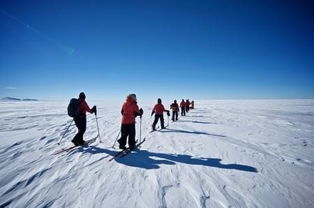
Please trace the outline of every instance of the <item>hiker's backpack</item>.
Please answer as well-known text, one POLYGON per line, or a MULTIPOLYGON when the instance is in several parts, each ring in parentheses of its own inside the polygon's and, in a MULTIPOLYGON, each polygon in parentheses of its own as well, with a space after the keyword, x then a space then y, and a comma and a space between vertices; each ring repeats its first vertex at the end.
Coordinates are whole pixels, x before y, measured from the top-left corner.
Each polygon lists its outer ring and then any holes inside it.
POLYGON ((79 116, 80 112, 80 105, 79 105, 80 103, 78 99, 74 98, 73 97, 70 101, 70 102, 67 109, 68 113, 69 116, 74 118, 79 116))

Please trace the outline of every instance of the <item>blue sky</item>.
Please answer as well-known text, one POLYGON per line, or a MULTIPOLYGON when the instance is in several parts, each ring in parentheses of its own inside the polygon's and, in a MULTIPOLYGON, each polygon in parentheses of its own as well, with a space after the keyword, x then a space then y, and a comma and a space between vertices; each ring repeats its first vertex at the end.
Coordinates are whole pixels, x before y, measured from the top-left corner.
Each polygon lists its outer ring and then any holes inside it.
POLYGON ((120 1, 77 1, 59 0, 49 1, 41 0, 33 1, 1 0, 0 5, 0 97, 11 96, 23 98, 27 97, 43 99, 67 99, 76 95, 81 91, 85 91, 88 97, 94 99, 117 99, 133 92, 143 99, 167 98, 214 99, 272 98, 314 98, 314 23, 314 5, 309 1, 235 1, 231 0, 203 1, 166 0, 120 1))

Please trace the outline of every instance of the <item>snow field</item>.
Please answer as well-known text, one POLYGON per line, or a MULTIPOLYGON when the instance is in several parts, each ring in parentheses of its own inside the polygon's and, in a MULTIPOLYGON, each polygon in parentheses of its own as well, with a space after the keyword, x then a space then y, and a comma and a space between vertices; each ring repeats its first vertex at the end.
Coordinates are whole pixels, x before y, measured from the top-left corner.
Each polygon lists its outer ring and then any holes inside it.
MULTIPOLYGON (((142 135, 146 140, 142 147, 123 158, 108 161, 118 150, 111 147, 119 132, 121 116, 120 109, 122 103, 88 102, 91 106, 96 104, 98 108, 98 119, 102 144, 98 140, 89 147, 80 147, 68 153, 53 155, 63 147, 71 146, 70 142, 76 132, 76 127, 72 124, 61 143, 61 147, 57 144, 70 123, 70 119, 66 114, 67 102, 0 102, 0 207, 314 207, 314 201, 314 137, 314 100, 248 100, 228 101, 196 101, 195 109, 190 111, 186 117, 179 117, 179 121, 170 123, 167 129, 150 133, 153 120, 149 115, 154 102, 143 103, 144 114, 142 122, 142 135)), ((86 140, 98 137, 95 116, 88 115, 87 130, 85 134, 86 140)), ((140 121, 137 117, 137 139, 139 136, 140 121)), ((170 102, 163 104, 169 109, 170 102)), ((164 120, 167 124, 167 115, 164 120)))

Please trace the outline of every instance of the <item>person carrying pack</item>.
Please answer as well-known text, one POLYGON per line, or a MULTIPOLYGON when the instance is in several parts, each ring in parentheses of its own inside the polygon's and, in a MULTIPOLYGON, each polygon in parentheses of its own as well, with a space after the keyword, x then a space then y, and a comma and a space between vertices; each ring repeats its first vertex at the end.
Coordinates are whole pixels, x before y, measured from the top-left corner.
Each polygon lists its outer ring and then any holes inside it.
POLYGON ((174 100, 174 103, 171 104, 170 107, 172 111, 172 121, 174 121, 178 120, 179 104, 178 106, 177 100, 174 100))
POLYGON ((156 130, 155 127, 159 119, 160 119, 161 125, 161 129, 165 129, 164 122, 163 112, 167 112, 167 115, 170 116, 170 114, 169 110, 165 110, 164 106, 162 105, 162 101, 159 97, 157 101, 158 102, 154 107, 152 111, 151 116, 154 114, 155 114, 155 118, 152 126, 152 131, 155 131, 156 130))
POLYGON ((72 98, 68 107, 68 115, 74 119, 75 124, 78 129, 78 131, 74 138, 72 139, 72 143, 76 146, 84 145, 85 141, 84 142, 83 136, 86 130, 86 112, 93 113, 97 114, 96 113, 96 106, 94 106, 91 110, 85 100, 86 98, 85 93, 81 92, 78 99, 72 98))
POLYGON ((121 133, 121 137, 118 141, 120 150, 121 149, 126 149, 125 144, 126 146, 127 139, 128 137, 128 142, 130 150, 134 149, 136 144, 135 139, 136 132, 135 127, 135 118, 138 116, 142 117, 143 113, 143 110, 138 108, 136 96, 135 94, 129 94, 127 97, 126 101, 123 105, 121 111, 122 116, 121 133))

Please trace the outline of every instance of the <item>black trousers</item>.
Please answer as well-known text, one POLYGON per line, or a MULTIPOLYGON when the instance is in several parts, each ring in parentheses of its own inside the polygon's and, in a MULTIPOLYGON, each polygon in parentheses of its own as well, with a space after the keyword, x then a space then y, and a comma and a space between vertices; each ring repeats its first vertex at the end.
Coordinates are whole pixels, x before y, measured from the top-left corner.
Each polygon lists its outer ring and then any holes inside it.
POLYGON ((133 148, 135 145, 135 137, 136 133, 135 128, 135 123, 133 124, 122 124, 121 127, 121 137, 118 141, 121 147, 125 147, 127 140, 128 137, 128 143, 130 148, 133 148))
POLYGON ((160 119, 161 127, 162 129, 165 128, 164 125, 164 119, 163 115, 164 114, 160 115, 155 114, 155 118, 152 126, 152 129, 155 130, 155 127, 159 119, 160 119))
POLYGON ((181 107, 181 116, 185 116, 186 115, 185 108, 186 107, 181 107))
POLYGON ((74 120, 75 124, 78 129, 78 133, 75 136, 72 141, 75 142, 79 143, 83 143, 84 139, 83 141, 83 136, 86 130, 86 117, 77 117, 79 118, 74 118, 74 120))
POLYGON ((172 121, 174 121, 178 120, 178 111, 172 111, 172 121))
POLYGON ((186 106, 186 112, 189 112, 189 108, 190 110, 189 106, 186 106))

